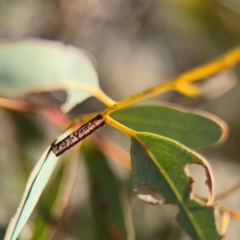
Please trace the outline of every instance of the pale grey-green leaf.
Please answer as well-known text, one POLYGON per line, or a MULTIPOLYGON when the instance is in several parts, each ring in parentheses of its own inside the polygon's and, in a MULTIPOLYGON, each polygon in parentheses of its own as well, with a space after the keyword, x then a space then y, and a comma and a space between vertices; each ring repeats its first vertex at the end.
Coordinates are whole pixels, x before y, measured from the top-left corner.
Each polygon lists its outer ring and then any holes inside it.
POLYGON ((92 63, 83 51, 75 47, 69 45, 65 45, 59 42, 39 40, 26 40, 21 42, 0 44, 0 96, 13 99, 16 99, 29 93, 47 91, 51 91, 59 89, 65 90, 68 94, 68 98, 62 107, 63 111, 67 112, 76 105, 92 95, 99 89, 98 76, 92 63))

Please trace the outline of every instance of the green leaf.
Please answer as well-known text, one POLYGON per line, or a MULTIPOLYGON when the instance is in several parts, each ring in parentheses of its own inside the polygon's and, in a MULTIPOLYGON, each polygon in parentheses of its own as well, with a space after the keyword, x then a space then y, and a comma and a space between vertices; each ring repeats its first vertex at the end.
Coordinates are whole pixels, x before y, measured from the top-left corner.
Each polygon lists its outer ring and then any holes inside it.
POLYGON ((206 148, 222 140, 226 137, 227 127, 223 121, 212 115, 202 111, 188 111, 178 107, 178 108, 171 106, 154 104, 156 105, 148 105, 127 107, 116 111, 110 114, 111 117, 122 124, 136 131, 155 133, 175 140, 193 149, 201 149, 206 148))
MULTIPOLYGON (((48 147, 32 171, 30 175, 22 198, 15 215, 11 220, 8 227, 4 240, 15 240, 25 224, 33 210, 39 198, 49 179, 50 178, 55 167, 58 159, 50 149, 50 147, 48 147)), ((71 132, 71 130, 68 130, 61 134, 55 142, 58 142, 71 132)))
POLYGON ((131 146, 131 153, 134 187, 136 188, 142 184, 147 184, 152 189, 161 193, 164 198, 166 203, 176 204, 178 207, 177 220, 191 238, 195 240, 201 239, 202 240, 219 240, 220 236, 216 228, 214 212, 214 207, 202 205, 194 200, 191 194, 191 185, 192 181, 190 177, 186 175, 186 169, 187 165, 195 163, 204 166, 206 170, 210 189, 212 185, 211 176, 211 171, 206 161, 198 155, 182 145, 168 139, 153 134, 145 133, 136 133, 135 137, 132 137, 131 146))
POLYGON ((39 201, 38 206, 39 206, 37 212, 36 218, 34 221, 34 229, 33 233, 31 237, 32 240, 48 239, 49 234, 53 226, 56 222, 56 219, 53 218, 53 208, 54 208, 60 192, 60 184, 64 175, 64 171, 66 170, 66 166, 62 165, 54 177, 55 178, 51 181, 50 186, 47 187, 46 191, 44 191, 39 201))
POLYGON ((97 235, 99 239, 110 240, 114 239, 125 240, 129 239, 129 233, 126 224, 126 217, 123 208, 123 204, 119 189, 118 183, 115 177, 108 166, 106 160, 104 156, 93 144, 88 142, 84 142, 82 148, 84 156, 86 160, 90 185, 91 195, 91 201, 93 212, 97 235))
POLYGON ((54 230, 58 226, 58 222, 61 218, 66 206, 66 202, 68 201, 71 190, 69 192, 69 187, 71 188, 73 184, 75 178, 77 167, 73 159, 66 158, 64 162, 58 170, 54 177, 51 181, 47 188, 43 193, 38 203, 34 221, 34 230, 30 239, 33 240, 42 240, 49 239, 54 230), (71 175, 73 174, 73 180, 71 175), (71 171, 74 170, 74 172, 71 171))
POLYGON ((13 99, 21 97, 28 93, 35 92, 59 90, 60 89, 67 91, 68 95, 66 102, 62 105, 62 110, 66 112, 82 101, 91 96, 99 89, 98 78, 97 74, 91 62, 81 50, 72 46, 63 44, 58 42, 39 40, 25 40, 25 41, 14 43, 7 43, 0 45, 0 95, 4 97, 13 99))
POLYGON ((28 219, 36 204, 42 192, 50 177, 57 162, 57 157, 48 149, 44 153, 30 175, 21 201, 16 213, 14 217, 10 222, 4 240, 15 240, 28 219))

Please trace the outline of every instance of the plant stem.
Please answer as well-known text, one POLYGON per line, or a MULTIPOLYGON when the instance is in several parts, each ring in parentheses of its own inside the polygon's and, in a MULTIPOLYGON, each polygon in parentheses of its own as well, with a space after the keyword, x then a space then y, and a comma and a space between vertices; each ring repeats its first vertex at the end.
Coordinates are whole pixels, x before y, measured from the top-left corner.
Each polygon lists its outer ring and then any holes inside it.
MULTIPOLYGON (((222 213, 227 212, 229 213, 231 218, 236 218, 234 219, 240 220, 240 212, 233 210, 230 209, 216 202, 214 202, 213 205, 215 207, 222 213)), ((199 199, 205 203, 207 203, 207 198, 203 197, 200 196, 195 194, 195 198, 196 196, 198 200, 199 199)))
POLYGON ((100 89, 97 89, 97 91, 94 91, 94 96, 102 102, 107 106, 110 107, 116 103, 116 102, 107 95, 100 89))
POLYGON ((227 208, 224 206, 220 205, 216 203, 215 204, 221 213, 227 212, 229 213, 231 218, 236 218, 234 219, 240 220, 240 212, 235 211, 227 208))
MULTIPOLYGON (((99 87, 95 88, 92 87, 86 84, 77 83, 75 82, 67 81, 67 86, 68 87, 74 89, 85 90, 91 93, 91 94, 102 102, 109 107, 115 104, 115 101, 113 100, 102 91, 99 87)), ((65 90, 66 86, 63 86, 63 90, 64 88, 65 90)), ((59 85, 57 89, 61 88, 59 87, 59 85)), ((52 88, 54 88, 53 86, 52 88)))
POLYGON ((148 97, 150 97, 165 91, 172 89, 174 89, 174 85, 172 81, 167 81, 165 82, 160 84, 145 91, 132 96, 121 101, 116 103, 101 113, 103 115, 108 115, 112 112, 119 109, 131 104, 137 101, 142 100, 148 97))
POLYGON ((139 93, 123 100, 114 104, 107 109, 101 113, 103 117, 104 116, 109 114, 114 111, 124 107, 135 102, 158 94, 170 90, 178 90, 178 86, 183 85, 187 85, 191 82, 197 81, 197 80, 205 78, 216 73, 220 71, 231 67, 239 61, 240 61, 240 46, 238 46, 221 57, 211 62, 195 68, 166 81, 141 93, 139 93))
POLYGON ((217 194, 216 193, 215 200, 216 200, 224 198, 234 193, 238 190, 240 189, 240 182, 237 183, 228 189, 221 192, 217 194))
POLYGON ((105 121, 105 123, 106 123, 117 129, 130 136, 131 137, 135 135, 135 131, 121 124, 113 119, 107 115, 103 116, 103 117, 105 121))
MULTIPOLYGON (((185 93, 191 95, 197 90, 190 87, 189 82, 193 82, 211 75, 227 68, 231 67, 239 61, 240 61, 240 46, 239 46, 227 53, 221 57, 209 63, 186 72, 174 78, 168 80, 141 93, 136 94, 117 103, 109 97, 100 89, 92 89, 87 86, 81 85, 81 88, 85 88, 89 91, 91 91, 93 95, 109 107, 99 115, 105 120, 105 122, 117 129, 125 133, 131 137, 135 135, 135 131, 121 124, 110 117, 109 116, 110 113, 133 103, 166 91, 171 90, 177 90, 181 91, 186 85, 185 93)), ((81 121, 84 122, 90 121, 88 122, 91 126, 95 119, 90 119, 96 115, 88 115, 86 116, 82 116, 77 122, 81 121)), ((56 148, 59 146, 55 145, 51 148, 56 148)), ((94 129, 90 132, 93 132, 98 128, 94 129)), ((80 137, 77 142, 81 140, 80 137)))
MULTIPOLYGON (((215 195, 215 200, 217 200, 227 197, 232 194, 236 192, 236 191, 240 189, 240 182, 237 183, 228 189, 221 192, 215 195)), ((207 198, 199 195, 195 194, 196 197, 204 201, 207 201, 207 198)))

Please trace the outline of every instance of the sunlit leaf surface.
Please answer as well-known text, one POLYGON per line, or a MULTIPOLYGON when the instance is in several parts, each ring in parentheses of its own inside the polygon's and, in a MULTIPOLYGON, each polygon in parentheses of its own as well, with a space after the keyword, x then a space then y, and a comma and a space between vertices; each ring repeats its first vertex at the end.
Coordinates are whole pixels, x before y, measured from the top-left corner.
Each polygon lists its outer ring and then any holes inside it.
POLYGON ((66 101, 62 106, 62 110, 66 112, 82 101, 91 96, 97 91, 99 87, 97 74, 91 62, 83 51, 70 45, 65 45, 59 42, 36 40, 27 40, 21 42, 0 44, 0 96, 13 99, 16 99, 23 96, 28 93, 46 91, 50 91, 60 89, 67 91, 68 96, 66 101))
POLYGON ((212 194, 212 181, 211 171, 206 161, 198 155, 185 147, 175 142, 153 134, 145 133, 136 133, 131 142, 131 155, 134 186, 136 190, 140 184, 147 184, 152 189, 161 193, 164 198, 166 203, 176 204, 178 207, 177 220, 191 238, 195 240, 219 240, 220 236, 216 229, 214 213, 214 207, 210 206, 206 206, 199 203, 192 199, 191 190, 191 181, 190 177, 186 175, 186 166, 189 164, 195 163, 203 165, 206 169, 210 189, 212 194))
POLYGON ((130 225, 126 225, 129 220, 129 218, 127 222, 126 216, 124 212, 126 208, 123 207, 122 197, 120 192, 119 185, 115 177, 108 166, 106 160, 104 156, 93 144, 89 143, 84 143, 82 147, 83 153, 86 160, 86 166, 87 164, 90 186, 91 196, 91 200, 94 218, 97 232, 97 236, 102 236, 99 238, 106 240, 110 240, 114 239, 119 240, 123 240, 132 239, 131 235, 128 230, 130 225))
POLYGON ((116 111, 110 114, 110 116, 119 122, 136 131, 147 132, 158 134, 178 141, 187 146, 194 149, 202 149, 210 146, 224 139, 227 131, 227 126, 223 121, 216 117, 205 112, 185 110, 168 105, 160 105, 157 104, 153 105, 147 105, 127 107, 116 111))

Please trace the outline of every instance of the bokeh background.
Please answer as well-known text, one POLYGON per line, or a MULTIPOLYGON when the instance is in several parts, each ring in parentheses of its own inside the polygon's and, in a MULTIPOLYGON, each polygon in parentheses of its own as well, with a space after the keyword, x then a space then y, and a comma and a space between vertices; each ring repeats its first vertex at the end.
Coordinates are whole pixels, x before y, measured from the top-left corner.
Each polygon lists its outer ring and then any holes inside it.
MULTIPOLYGON (((101 87, 113 100, 120 100, 194 67, 211 60, 237 45, 240 39, 240 2, 236 0, 119 0, 112 1, 108 0, 0 0, 0 37, 1 41, 10 40, 17 40, 33 37, 60 41, 84 49, 93 55, 97 62, 96 68, 98 72, 101 87)), ((0 109, 0 238, 3 237, 8 221, 15 211, 20 199, 29 173, 43 151, 57 136, 62 131, 42 117, 0 109)), ((175 92, 166 93, 160 96, 155 97, 154 100, 173 102, 189 108, 201 109, 215 114, 227 122, 230 128, 230 133, 226 142, 217 148, 201 152, 209 161, 213 168, 216 180, 216 190, 220 191, 238 182, 240 178, 240 72, 238 65, 230 74, 224 75, 224 79, 231 82, 232 78, 237 79, 235 86, 222 96, 209 99, 209 96, 192 99, 175 92)), ((131 188, 131 176, 129 172, 112 164, 113 168, 125 189, 131 206, 136 238, 137 240, 180 239, 188 239, 183 231, 174 220, 177 209, 171 205, 154 207, 144 204, 133 195, 131 188)), ((67 210, 65 226, 60 232, 56 239, 96 239, 92 234, 92 215, 88 200, 89 194, 84 164, 80 163, 79 171, 75 184, 70 204, 67 210)), ((75 115, 104 109, 103 105, 94 99, 89 99, 75 108, 70 114, 75 115)), ((129 138, 107 126, 102 132, 113 139, 126 149, 129 150, 129 138)), ((226 239, 236 240, 240 238, 240 222, 231 220, 226 239)), ((240 193, 236 194, 220 202, 225 205, 240 211, 240 193)), ((193 174, 203 182, 198 170, 193 169, 193 174)), ((223 83, 219 80, 214 82, 213 89, 217 88, 223 83)), ((37 98, 46 100, 46 94, 37 98)))

